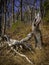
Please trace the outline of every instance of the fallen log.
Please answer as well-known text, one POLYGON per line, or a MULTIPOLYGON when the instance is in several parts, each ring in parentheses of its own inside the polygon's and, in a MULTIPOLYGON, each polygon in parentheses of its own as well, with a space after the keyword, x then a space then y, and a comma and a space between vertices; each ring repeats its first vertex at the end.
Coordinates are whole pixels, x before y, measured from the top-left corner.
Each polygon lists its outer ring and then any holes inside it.
POLYGON ((32 32, 28 34, 27 37, 24 38, 19 41, 19 40, 12 39, 8 39, 8 36, 6 36, 7 40, 6 41, 9 46, 16 45, 21 45, 25 43, 23 42, 27 42, 30 38, 31 40, 32 34, 32 32))
POLYGON ((31 45, 32 44, 26 43, 29 39, 31 39, 33 32, 30 33, 26 36, 28 37, 26 37, 19 41, 20 40, 11 39, 9 40, 8 36, 4 35, 4 37, 7 41, 6 43, 11 47, 13 47, 17 50, 19 49, 16 47, 19 47, 20 49, 20 46, 22 50, 23 48, 27 50, 28 48, 29 52, 30 50, 32 54, 33 52, 31 45), (8 39, 6 39, 6 38, 7 38, 8 39), (17 49, 16 49, 16 48, 17 48, 17 49))
POLYGON ((7 42, 9 46, 16 45, 20 44, 18 45, 23 44, 25 43, 23 42, 29 41, 27 40, 31 39, 33 32, 32 32, 28 34, 27 37, 24 38, 19 41, 20 40, 10 39, 11 38, 6 35, 5 35, 2 37, 5 41, 6 39, 6 43, 7 42))
POLYGON ((27 61, 33 65, 33 61, 32 63, 27 56, 23 54, 21 54, 17 51, 14 49, 13 49, 12 45, 18 45, 16 44, 21 45, 25 44, 23 43, 25 39, 27 41, 29 38, 30 40, 31 35, 30 37, 31 34, 29 34, 28 37, 24 38, 23 41, 21 39, 20 41, 16 40, 10 39, 10 41, 7 41, 8 46, 12 49, 10 50, 12 50, 17 54, 22 57, 24 57, 27 61))

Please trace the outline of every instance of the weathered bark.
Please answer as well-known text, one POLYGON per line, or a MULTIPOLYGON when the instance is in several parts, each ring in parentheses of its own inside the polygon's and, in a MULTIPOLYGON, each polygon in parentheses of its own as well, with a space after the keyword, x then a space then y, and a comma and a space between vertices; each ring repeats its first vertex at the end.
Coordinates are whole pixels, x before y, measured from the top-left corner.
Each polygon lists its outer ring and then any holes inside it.
POLYGON ((31 44, 27 43, 26 42, 31 39, 32 35, 32 32, 28 34, 27 37, 26 37, 19 41, 14 39, 10 39, 7 35, 4 35, 3 40, 6 40, 8 45, 11 46, 16 47, 14 48, 22 46, 22 48, 28 50, 32 52, 30 53, 33 53, 33 49, 31 44))
POLYGON ((41 32, 39 28, 39 24, 41 23, 41 17, 39 12, 35 17, 35 18, 32 24, 32 29, 35 40, 35 47, 40 47, 41 49, 43 41, 42 40, 42 36, 41 32))
POLYGON ((31 39, 33 32, 30 33, 26 36, 28 37, 26 37, 19 41, 20 40, 9 39, 8 36, 4 35, 4 38, 8 39, 6 40, 9 46, 16 45, 20 45, 24 43, 22 42, 25 42, 31 39), (10 41, 9 42, 9 40, 10 40, 10 41))

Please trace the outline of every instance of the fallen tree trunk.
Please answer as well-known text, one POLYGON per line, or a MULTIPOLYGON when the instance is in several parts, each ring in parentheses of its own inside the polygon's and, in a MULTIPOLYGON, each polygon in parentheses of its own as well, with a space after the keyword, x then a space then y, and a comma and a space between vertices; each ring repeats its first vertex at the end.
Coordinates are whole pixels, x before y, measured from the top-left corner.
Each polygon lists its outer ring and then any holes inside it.
POLYGON ((19 41, 19 40, 10 39, 10 41, 7 41, 7 42, 9 46, 16 45, 21 45, 25 43, 23 42, 26 42, 31 39, 33 32, 32 32, 28 34, 27 37, 24 38, 19 41))
POLYGON ((27 37, 26 37, 19 41, 20 40, 11 39, 6 35, 5 34, 3 38, 6 38, 4 39, 8 41, 6 43, 9 45, 7 46, 14 47, 14 49, 19 50, 15 48, 17 47, 22 49, 26 49, 27 51, 27 49, 32 52, 30 53, 33 53, 33 50, 31 44, 25 42, 27 42, 30 38, 31 40, 32 34, 32 32, 28 34, 27 37))
POLYGON ((7 42, 9 46, 10 48, 11 46, 11 51, 12 49, 15 53, 24 58, 30 63, 33 65, 33 61, 32 63, 27 56, 23 54, 21 54, 14 49, 13 49, 12 45, 18 45, 16 44, 21 45, 25 44, 24 43, 22 43, 30 39, 32 35, 32 33, 29 33, 26 38, 23 39, 19 41, 17 40, 10 39, 10 41, 7 41, 7 42))

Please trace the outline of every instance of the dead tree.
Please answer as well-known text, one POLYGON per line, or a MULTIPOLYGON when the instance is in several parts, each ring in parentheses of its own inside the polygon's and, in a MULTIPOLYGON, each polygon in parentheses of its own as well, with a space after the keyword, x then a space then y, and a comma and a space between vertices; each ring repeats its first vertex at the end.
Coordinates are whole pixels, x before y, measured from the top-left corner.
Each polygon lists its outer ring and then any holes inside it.
POLYGON ((39 28, 39 24, 41 23, 41 19, 40 12, 35 16, 34 22, 33 20, 32 27, 33 33, 35 40, 35 47, 39 47, 41 50, 42 42, 42 36, 41 32, 39 28))

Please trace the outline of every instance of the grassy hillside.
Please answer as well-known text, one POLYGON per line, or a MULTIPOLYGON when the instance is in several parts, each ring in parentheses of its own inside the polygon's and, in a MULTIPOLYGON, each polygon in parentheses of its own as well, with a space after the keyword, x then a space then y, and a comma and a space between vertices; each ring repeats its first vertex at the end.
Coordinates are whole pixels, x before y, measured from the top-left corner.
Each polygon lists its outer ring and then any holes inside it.
MULTIPOLYGON (((30 51, 26 51, 22 52, 21 53, 25 54, 34 64, 35 65, 49 65, 49 26, 47 25, 41 25, 41 30, 42 32, 44 45, 41 50, 39 49, 34 49, 34 51, 35 51, 32 55, 30 51)), ((18 55, 17 54, 15 55, 16 54, 12 51, 9 52, 10 48, 7 48, 6 44, 1 50, 0 48, 0 65, 30 65, 32 64, 28 63, 26 59, 21 57, 18 55)), ((31 29, 31 25, 22 23, 23 22, 17 22, 14 24, 13 25, 9 31, 8 29, 8 34, 12 35, 11 36, 11 38, 18 39, 19 40, 25 37, 26 37, 27 34, 32 31, 31 29)), ((33 37, 32 36, 31 40, 27 41, 27 42, 31 43, 33 48, 34 48, 35 41, 33 37)))

